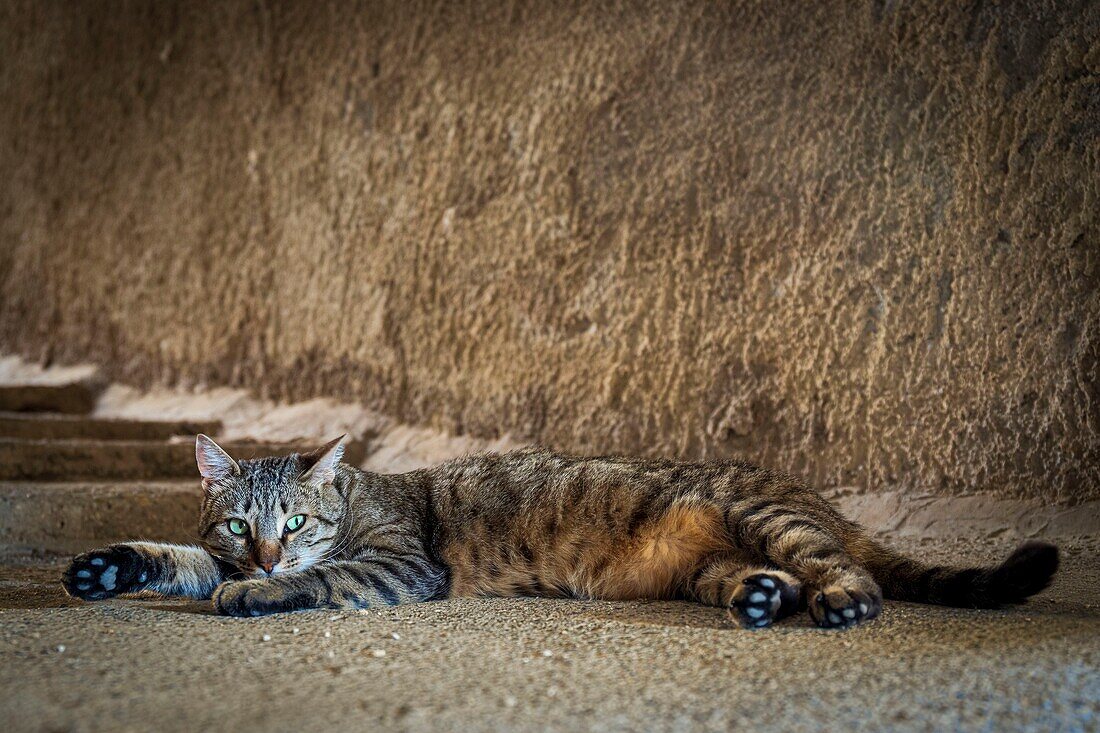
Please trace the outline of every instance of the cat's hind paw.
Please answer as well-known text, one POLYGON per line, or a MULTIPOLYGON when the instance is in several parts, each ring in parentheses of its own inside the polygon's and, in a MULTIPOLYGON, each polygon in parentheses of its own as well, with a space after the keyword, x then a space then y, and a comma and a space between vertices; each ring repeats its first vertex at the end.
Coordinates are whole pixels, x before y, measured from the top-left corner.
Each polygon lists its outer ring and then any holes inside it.
POLYGON ((854 588, 848 588, 838 585, 832 585, 809 593, 809 611, 812 618, 818 626, 825 628, 845 629, 875 618, 881 613, 882 602, 880 594, 854 588))
POLYGON ((144 559, 136 550, 125 545, 115 545, 76 556, 64 573, 61 580, 65 589, 71 596, 85 600, 104 600, 121 594, 138 592, 146 586, 149 579, 149 572, 144 559))
POLYGON ((781 571, 763 571, 749 575, 743 579, 734 592, 730 607, 744 628, 763 628, 797 610, 800 594, 800 585, 796 579, 781 571))

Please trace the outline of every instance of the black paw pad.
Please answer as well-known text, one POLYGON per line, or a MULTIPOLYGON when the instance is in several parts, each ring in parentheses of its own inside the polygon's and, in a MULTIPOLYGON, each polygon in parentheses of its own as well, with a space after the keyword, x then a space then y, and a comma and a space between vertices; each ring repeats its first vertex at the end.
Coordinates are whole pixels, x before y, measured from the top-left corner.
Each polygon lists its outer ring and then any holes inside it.
POLYGON ((69 595, 86 600, 100 600, 114 597, 120 594, 136 592, 147 586, 149 579, 149 570, 143 557, 131 547, 120 545, 97 550, 79 555, 75 558, 62 576, 62 583, 69 595))
POLYGON ((731 609, 735 611, 742 626, 749 628, 760 628, 768 626, 775 620, 785 617, 797 609, 799 592, 797 586, 790 584, 776 574, 761 572, 745 578, 735 592, 731 604, 731 609))
POLYGON ((881 611, 881 599, 861 590, 833 586, 809 593, 809 613, 817 625, 824 628, 850 628, 860 623, 877 617, 881 611))

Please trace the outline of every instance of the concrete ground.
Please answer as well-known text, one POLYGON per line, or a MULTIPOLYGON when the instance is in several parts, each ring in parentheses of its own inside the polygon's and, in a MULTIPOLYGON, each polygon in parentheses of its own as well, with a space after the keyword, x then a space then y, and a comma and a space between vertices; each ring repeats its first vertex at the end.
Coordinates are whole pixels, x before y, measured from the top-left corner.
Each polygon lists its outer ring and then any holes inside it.
MULTIPOLYGON (((64 558, 7 551, 0 579, 0 715, 12 731, 281 730, 525 731, 732 730, 985 730, 1100 731, 1100 539, 1064 540, 1064 568, 1053 587, 1026 606, 1002 611, 973 611, 888 603, 880 620, 846 633, 817 630, 803 616, 763 631, 741 631, 719 610, 668 602, 615 603, 538 600, 462 600, 350 613, 314 612, 246 620, 215 617, 204 603, 148 598, 86 604, 66 599, 55 579, 64 558)), ((1009 551, 1012 541, 938 541, 904 545, 928 557, 981 561, 1009 551)))

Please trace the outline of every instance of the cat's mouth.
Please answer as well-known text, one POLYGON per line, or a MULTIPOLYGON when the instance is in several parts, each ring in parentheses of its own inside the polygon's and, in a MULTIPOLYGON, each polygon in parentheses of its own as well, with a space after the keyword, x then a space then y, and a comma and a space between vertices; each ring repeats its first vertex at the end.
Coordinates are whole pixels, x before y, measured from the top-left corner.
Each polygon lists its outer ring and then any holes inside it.
POLYGON ((281 563, 272 567, 270 572, 259 566, 253 566, 249 573, 255 578, 263 579, 281 575, 291 574, 299 571, 304 568, 296 561, 289 563, 281 563))
POLYGON ((247 576, 256 579, 264 579, 277 576, 294 574, 302 572, 312 566, 316 564, 317 560, 309 556, 297 557, 288 561, 283 561, 273 566, 270 574, 260 566, 250 563, 248 568, 242 568, 245 572, 247 576))

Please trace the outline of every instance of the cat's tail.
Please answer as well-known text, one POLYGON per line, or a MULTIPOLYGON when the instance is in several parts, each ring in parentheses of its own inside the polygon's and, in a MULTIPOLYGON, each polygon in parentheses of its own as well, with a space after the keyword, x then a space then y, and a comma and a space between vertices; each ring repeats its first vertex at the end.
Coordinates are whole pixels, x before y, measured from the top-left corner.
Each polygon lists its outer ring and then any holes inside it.
POLYGON ((891 599, 957 607, 992 608, 1022 601, 1048 587, 1059 565, 1059 550, 1054 544, 1038 541, 1028 541, 1021 545, 1005 560, 997 566, 965 568, 927 565, 876 543, 873 550, 865 553, 861 560, 881 587, 886 598, 891 599))

